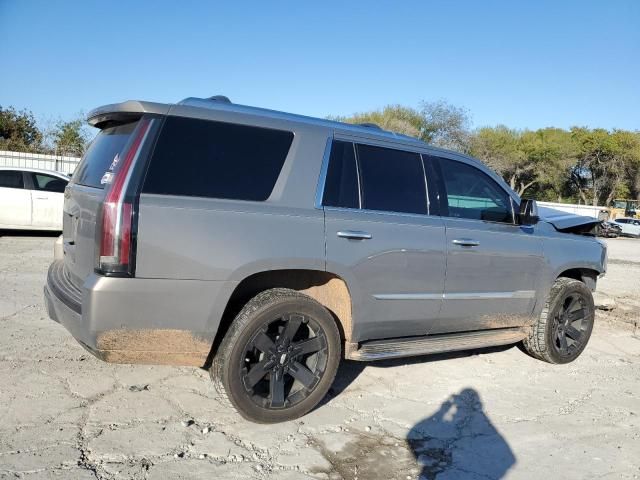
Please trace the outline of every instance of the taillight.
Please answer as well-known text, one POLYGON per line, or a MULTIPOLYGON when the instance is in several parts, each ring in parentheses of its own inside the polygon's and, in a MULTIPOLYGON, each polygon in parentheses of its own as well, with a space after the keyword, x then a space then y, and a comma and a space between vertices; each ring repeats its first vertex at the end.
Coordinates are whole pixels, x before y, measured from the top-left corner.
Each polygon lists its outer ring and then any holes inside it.
POLYGON ((150 127, 151 120, 142 118, 134 133, 134 137, 122 161, 118 162, 111 178, 111 183, 107 188, 102 209, 102 216, 98 262, 97 268, 99 273, 117 275, 131 275, 133 254, 132 243, 133 225, 134 217, 133 198, 127 196, 127 190, 134 166, 150 127))

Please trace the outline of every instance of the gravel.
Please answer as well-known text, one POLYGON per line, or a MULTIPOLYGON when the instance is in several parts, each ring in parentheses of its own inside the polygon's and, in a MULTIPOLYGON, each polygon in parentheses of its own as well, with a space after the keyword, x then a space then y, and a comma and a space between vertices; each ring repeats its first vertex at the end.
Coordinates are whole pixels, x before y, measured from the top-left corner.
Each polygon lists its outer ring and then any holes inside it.
POLYGON ((320 407, 298 421, 275 425, 248 424, 218 401, 205 371, 194 368, 105 364, 85 352, 61 326, 48 319, 42 303, 42 288, 55 236, 11 234, 0 237, 0 478, 121 479, 207 478, 228 479, 423 479, 639 478, 640 466, 640 339, 635 333, 640 302, 640 240, 610 239, 609 273, 599 283, 599 291, 615 300, 614 310, 598 312, 593 337, 584 354, 574 363, 555 367, 535 360, 512 347, 368 364, 344 362, 330 394, 320 407))

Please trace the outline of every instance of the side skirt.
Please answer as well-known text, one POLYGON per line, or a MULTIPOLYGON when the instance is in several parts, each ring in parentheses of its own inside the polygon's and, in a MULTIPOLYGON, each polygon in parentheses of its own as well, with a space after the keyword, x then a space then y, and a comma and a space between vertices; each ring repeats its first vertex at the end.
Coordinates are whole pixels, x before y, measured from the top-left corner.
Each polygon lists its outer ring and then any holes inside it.
POLYGON ((518 328, 506 328, 449 334, 442 334, 427 336, 399 338, 364 342, 358 345, 350 344, 345 348, 345 357, 352 360, 367 361, 406 357, 440 353, 495 346, 506 345, 519 342, 526 337, 526 328, 516 327, 518 328))

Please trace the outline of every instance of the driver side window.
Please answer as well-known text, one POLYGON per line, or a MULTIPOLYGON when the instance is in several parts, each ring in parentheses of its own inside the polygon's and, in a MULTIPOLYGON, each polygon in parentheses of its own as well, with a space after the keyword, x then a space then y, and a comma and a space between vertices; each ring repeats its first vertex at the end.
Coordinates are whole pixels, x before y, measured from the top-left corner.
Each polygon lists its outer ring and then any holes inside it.
POLYGON ((440 158, 443 181, 446 189, 449 217, 461 218, 514 224, 514 218, 511 197, 497 183, 482 171, 466 163, 444 158, 440 158))

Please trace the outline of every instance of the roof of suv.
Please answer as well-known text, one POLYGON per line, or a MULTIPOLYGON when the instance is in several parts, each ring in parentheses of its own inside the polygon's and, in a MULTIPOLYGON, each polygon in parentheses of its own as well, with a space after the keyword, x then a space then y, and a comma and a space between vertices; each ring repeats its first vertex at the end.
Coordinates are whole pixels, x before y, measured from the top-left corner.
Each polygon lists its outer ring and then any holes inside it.
POLYGON ((257 107, 232 103, 225 100, 220 102, 219 97, 206 98, 188 97, 175 104, 161 103, 136 100, 130 100, 120 103, 104 105, 89 112, 86 118, 91 125, 99 127, 102 122, 108 121, 111 114, 117 113, 125 115, 146 113, 166 115, 171 113, 172 107, 180 106, 224 112, 236 113, 293 122, 303 125, 310 125, 337 130, 348 135, 376 137, 380 140, 407 145, 420 150, 428 149, 434 153, 440 152, 460 158, 472 163, 491 173, 496 179, 500 178, 477 159, 461 153, 434 146, 414 137, 384 130, 372 124, 351 124, 334 120, 313 117, 257 107))
MULTIPOLYGON (((267 109, 263 108, 224 102, 220 100, 189 97, 177 103, 179 105, 205 109, 248 114, 268 118, 280 119, 308 125, 315 125, 327 128, 337 128, 357 134, 375 135, 393 141, 400 141, 422 147, 427 147, 426 143, 416 138, 378 128, 374 125, 363 125, 353 124, 267 109)), ((92 110, 87 116, 89 123, 95 126, 101 122, 105 115, 116 112, 127 113, 151 113, 168 114, 173 104, 158 103, 134 100, 130 100, 121 103, 105 105, 92 110)))

